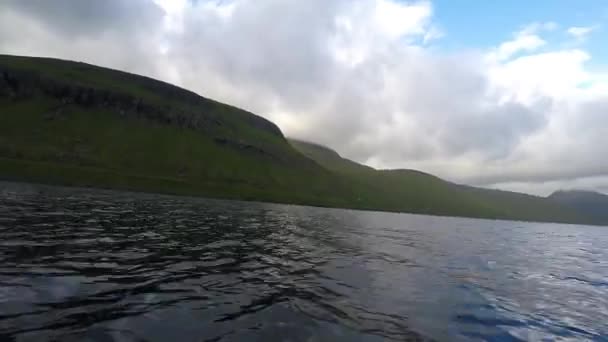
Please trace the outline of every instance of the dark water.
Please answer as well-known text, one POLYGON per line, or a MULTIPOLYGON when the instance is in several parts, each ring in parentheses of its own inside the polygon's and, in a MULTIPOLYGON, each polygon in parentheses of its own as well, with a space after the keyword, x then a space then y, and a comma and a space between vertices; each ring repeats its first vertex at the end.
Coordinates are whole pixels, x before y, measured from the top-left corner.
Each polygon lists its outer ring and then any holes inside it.
POLYGON ((446 340, 608 340, 608 228, 446 218, 236 202, 0 183, 0 340, 121 341, 367 341, 423 339, 446 340))

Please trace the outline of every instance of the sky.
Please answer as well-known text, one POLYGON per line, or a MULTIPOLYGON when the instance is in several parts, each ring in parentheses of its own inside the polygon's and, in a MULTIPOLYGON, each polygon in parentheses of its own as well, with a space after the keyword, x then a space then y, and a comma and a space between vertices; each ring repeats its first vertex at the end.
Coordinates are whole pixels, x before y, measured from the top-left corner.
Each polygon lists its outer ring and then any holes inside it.
POLYGON ((77 60, 151 76, 188 88, 202 95, 255 112, 277 123, 287 136, 327 145, 346 157, 379 168, 409 168, 429 172, 454 182, 545 195, 559 189, 583 189, 608 192, 608 43, 608 2, 601 0, 572 0, 498 1, 456 0, 413 1, 391 0, 81 0, 1 0, 0 5, 0 53, 54 57, 77 60))

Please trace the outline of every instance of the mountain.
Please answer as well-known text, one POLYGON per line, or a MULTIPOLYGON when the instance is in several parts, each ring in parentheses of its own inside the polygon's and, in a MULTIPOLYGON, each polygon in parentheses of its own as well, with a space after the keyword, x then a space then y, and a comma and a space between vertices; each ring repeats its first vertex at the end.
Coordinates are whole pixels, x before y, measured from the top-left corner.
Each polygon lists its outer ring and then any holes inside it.
POLYGON ((412 170, 379 170, 342 158, 338 153, 320 145, 286 139, 278 127, 270 121, 246 111, 205 98, 187 90, 150 78, 82 63, 53 59, 0 55, 0 178, 68 185, 97 187, 225 198, 441 215, 561 222, 593 223, 577 211, 549 200, 527 195, 468 187, 451 183, 428 174, 412 170))
POLYGON ((0 56, 0 174, 3 178, 83 186, 92 186, 230 198, 340 206, 347 206, 348 190, 335 176, 292 148, 276 125, 254 114, 201 97, 189 91, 149 78, 81 63, 44 58, 0 56), (336 195, 327 191, 329 187, 340 188, 336 195))
POLYGON ((550 200, 572 208, 592 218, 597 222, 608 224, 608 195, 591 191, 574 190, 570 191, 556 191, 547 198, 550 200))
POLYGON ((373 198, 377 205, 390 210, 427 214, 438 214, 460 216, 494 218, 534 221, 575 222, 596 223, 572 208, 568 208, 543 198, 519 193, 479 188, 452 183, 422 172, 413 170, 377 170, 341 157, 338 153, 320 145, 297 140, 290 140, 291 144, 305 155, 326 168, 340 175, 352 184, 357 184, 361 198, 373 198))

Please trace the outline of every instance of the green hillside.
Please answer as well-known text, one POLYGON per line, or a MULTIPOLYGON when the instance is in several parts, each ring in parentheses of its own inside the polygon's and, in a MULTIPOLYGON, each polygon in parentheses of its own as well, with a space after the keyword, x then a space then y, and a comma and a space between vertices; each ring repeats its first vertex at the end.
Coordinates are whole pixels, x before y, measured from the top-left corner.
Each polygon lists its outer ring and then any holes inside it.
POLYGON ((149 78, 81 63, 51 59, 0 55, 0 178, 68 185, 87 186, 251 200, 459 216, 565 222, 586 222, 584 217, 553 202, 531 196, 463 187, 417 171, 403 170, 381 171, 341 158, 336 152, 318 145, 287 140, 276 125, 251 113, 201 97, 189 91, 149 78))
POLYGON ((547 197, 550 200, 565 206, 568 206, 584 214, 598 222, 608 225, 608 195, 598 192, 579 190, 568 190, 570 191, 561 190, 554 193, 547 197))
POLYGON ((87 185, 219 197, 328 205, 345 205, 343 190, 340 198, 326 190, 331 186, 340 186, 330 173, 296 151, 289 145, 278 128, 267 120, 236 108, 221 104, 168 84, 143 77, 84 64, 50 59, 0 56, 0 175, 5 178, 75 185, 87 185))
POLYGON ((375 203, 385 209, 427 214, 442 214, 460 216, 513 219, 535 221, 579 222, 594 223, 594 221, 569 208, 565 208, 560 205, 540 197, 510 192, 477 188, 450 183, 434 176, 413 170, 377 170, 341 157, 338 153, 320 145, 291 139, 291 144, 305 155, 314 160, 324 167, 341 175, 351 183, 359 185, 360 196, 367 196, 379 202, 375 203))

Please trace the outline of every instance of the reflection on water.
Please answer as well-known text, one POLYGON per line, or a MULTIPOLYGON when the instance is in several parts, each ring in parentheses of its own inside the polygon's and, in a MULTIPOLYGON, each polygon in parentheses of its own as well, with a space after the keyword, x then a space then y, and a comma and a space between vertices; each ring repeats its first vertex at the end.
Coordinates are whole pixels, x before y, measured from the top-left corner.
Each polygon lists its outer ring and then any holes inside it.
POLYGON ((608 232, 605 228, 445 218, 197 199, 190 198, 0 183, 0 340, 33 341, 47 340, 150 341, 290 340, 295 341, 469 340, 608 339, 608 232))

